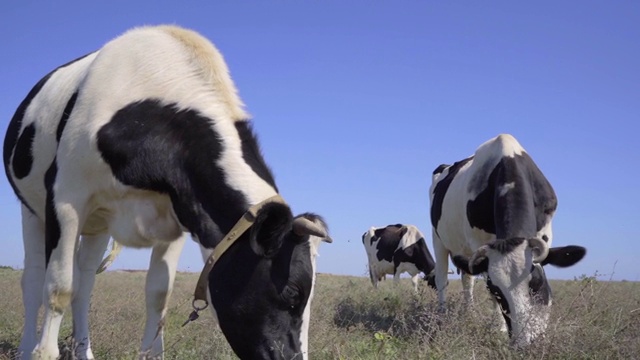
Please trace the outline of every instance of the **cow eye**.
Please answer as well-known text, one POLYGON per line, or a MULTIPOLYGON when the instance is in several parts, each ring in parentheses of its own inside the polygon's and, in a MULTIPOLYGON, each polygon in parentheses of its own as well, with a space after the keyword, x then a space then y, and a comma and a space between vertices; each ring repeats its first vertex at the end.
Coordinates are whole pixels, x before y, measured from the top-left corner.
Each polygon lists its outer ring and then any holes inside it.
POLYGON ((284 288, 281 295, 286 305, 292 308, 299 304, 301 299, 301 295, 300 292, 296 286, 289 284, 284 287, 284 288))

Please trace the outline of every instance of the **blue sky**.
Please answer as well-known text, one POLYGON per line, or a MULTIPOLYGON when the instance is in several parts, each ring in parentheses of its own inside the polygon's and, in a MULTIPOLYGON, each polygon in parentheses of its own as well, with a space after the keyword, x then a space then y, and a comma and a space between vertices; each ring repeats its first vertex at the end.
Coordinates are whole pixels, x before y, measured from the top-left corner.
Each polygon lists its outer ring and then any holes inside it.
MULTIPOLYGON (((295 212, 313 211, 326 217, 335 243, 322 246, 317 270, 324 273, 365 275, 367 259, 359 236, 370 227, 400 222, 414 224, 424 232, 431 249, 428 190, 433 169, 441 163, 450 163, 472 154, 479 144, 500 133, 511 133, 522 143, 554 186, 560 202, 554 221, 554 246, 578 244, 588 248, 586 259, 570 269, 547 269, 550 278, 567 279, 582 275, 604 274, 601 279, 640 281, 637 256, 640 252, 640 144, 637 139, 640 116, 640 3, 635 1, 491 2, 377 1, 213 1, 209 3, 153 1, 1 2, 0 9, 0 127, 2 136, 18 104, 41 77, 59 65, 95 49, 131 27, 147 24, 173 23, 196 30, 212 40, 224 55, 240 93, 252 116, 267 162, 275 173, 277 185, 295 212)), ((18 202, 3 175, 0 184, 1 264, 21 267, 23 255, 18 202)), ((149 251, 126 249, 113 268, 145 268, 149 260, 149 251)), ((199 271, 203 264, 196 245, 189 241, 180 260, 180 270, 199 271)))

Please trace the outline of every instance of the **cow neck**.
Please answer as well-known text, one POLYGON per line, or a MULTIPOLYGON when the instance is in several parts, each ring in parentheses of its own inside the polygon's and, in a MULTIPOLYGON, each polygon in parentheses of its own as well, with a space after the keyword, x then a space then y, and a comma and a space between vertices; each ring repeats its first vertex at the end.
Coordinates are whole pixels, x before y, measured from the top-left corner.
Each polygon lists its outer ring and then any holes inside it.
POLYGON ((208 283, 208 276, 216 262, 231 246, 237 240, 253 225, 258 213, 262 207, 269 203, 277 203, 286 204, 283 198, 278 194, 264 200, 261 202, 250 207, 225 236, 217 245, 211 254, 207 259, 198 280, 194 293, 194 298, 192 304, 195 313, 206 308, 208 305, 207 295, 208 283), (204 306, 197 306, 196 301, 204 301, 204 306))

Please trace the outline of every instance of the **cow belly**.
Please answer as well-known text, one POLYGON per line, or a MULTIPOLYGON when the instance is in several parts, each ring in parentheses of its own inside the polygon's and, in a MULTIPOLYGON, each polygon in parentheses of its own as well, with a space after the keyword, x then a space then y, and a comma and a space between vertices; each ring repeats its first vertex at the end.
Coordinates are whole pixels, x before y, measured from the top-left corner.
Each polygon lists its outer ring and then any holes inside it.
POLYGON ((392 262, 388 262, 384 260, 380 261, 379 261, 372 266, 373 272, 374 270, 374 275, 378 278, 382 277, 385 275, 389 274, 393 275, 394 273, 394 265, 392 262))
MULTIPOLYGON (((95 220, 86 221, 88 226, 95 225, 99 227, 101 223, 105 224, 111 236, 123 245, 131 247, 150 247, 159 242, 172 241, 180 237, 183 231, 172 210, 171 202, 167 196, 158 194, 148 194, 144 196, 137 195, 109 202, 105 210, 96 211, 91 215, 95 220)), ((85 226, 84 232, 95 232, 96 230, 85 226)))
POLYGON ((398 266, 396 272, 400 274, 406 272, 413 276, 419 273, 420 271, 416 266, 415 264, 408 262, 401 262, 398 266))

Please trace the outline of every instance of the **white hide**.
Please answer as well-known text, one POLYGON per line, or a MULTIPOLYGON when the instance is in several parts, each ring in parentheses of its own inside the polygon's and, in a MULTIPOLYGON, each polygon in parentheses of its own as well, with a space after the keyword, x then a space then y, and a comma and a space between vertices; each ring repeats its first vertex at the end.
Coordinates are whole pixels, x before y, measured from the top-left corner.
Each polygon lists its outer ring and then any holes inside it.
MULTIPOLYGON (((153 247, 146 288, 147 317, 141 349, 141 356, 162 356, 163 349, 161 325, 166 309, 166 302, 171 292, 179 255, 184 243, 183 230, 174 213, 168 196, 132 188, 122 184, 115 178, 97 150, 96 133, 123 106, 139 100, 154 98, 165 104, 175 103, 181 108, 193 108, 212 120, 211 125, 221 137, 223 150, 219 164, 225 171, 225 178, 229 186, 243 193, 252 205, 276 194, 276 190, 258 176, 242 158, 241 144, 234 122, 248 119, 222 56, 212 44, 195 32, 172 26, 136 28, 109 42, 99 51, 55 72, 31 103, 23 120, 23 127, 38 119, 39 128, 36 133, 33 168, 28 177, 15 180, 16 185, 35 212, 35 216, 24 210, 25 272, 23 278, 25 305, 25 325, 20 348, 27 359, 35 346, 34 357, 42 359, 54 359, 59 356, 58 337, 63 311, 73 295, 73 310, 76 341, 84 343, 77 355, 80 359, 92 359, 88 330, 88 304, 95 273, 108 242, 109 233, 124 246, 153 247), (57 248, 53 251, 45 277, 43 253, 37 249, 44 248, 44 213, 46 193, 43 184, 44 173, 57 154, 58 173, 55 185, 55 207, 61 227, 61 236, 57 248), (57 150, 55 139, 57 124, 70 96, 78 88, 79 94, 57 150), (40 294, 45 286, 45 304, 57 304, 45 307, 44 323, 39 343, 36 339, 36 315, 42 301, 40 294), (86 235, 80 243, 81 255, 90 261, 77 259, 75 252, 81 234, 86 235), (78 279, 71 276, 79 266, 80 270, 78 279)), ((307 330, 302 333, 306 347, 307 330)), ((305 310, 307 326, 309 313, 305 310)))

